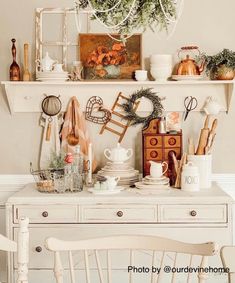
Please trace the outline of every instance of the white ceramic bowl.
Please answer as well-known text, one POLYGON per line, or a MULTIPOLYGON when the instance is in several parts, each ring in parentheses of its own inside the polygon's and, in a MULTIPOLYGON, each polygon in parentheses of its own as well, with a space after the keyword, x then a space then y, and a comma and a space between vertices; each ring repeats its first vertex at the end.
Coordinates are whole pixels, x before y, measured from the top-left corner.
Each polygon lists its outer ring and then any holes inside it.
POLYGON ((137 81, 146 81, 147 79, 147 71, 145 70, 136 70, 135 73, 135 77, 137 81))
POLYGON ((156 68, 152 68, 151 67, 150 72, 153 78, 157 81, 165 81, 171 76, 172 72, 172 68, 170 67, 160 67, 158 68, 154 67, 156 68))
POLYGON ((167 64, 168 65, 172 65, 172 55, 168 54, 154 54, 150 56, 150 63, 152 64, 163 65, 167 64))

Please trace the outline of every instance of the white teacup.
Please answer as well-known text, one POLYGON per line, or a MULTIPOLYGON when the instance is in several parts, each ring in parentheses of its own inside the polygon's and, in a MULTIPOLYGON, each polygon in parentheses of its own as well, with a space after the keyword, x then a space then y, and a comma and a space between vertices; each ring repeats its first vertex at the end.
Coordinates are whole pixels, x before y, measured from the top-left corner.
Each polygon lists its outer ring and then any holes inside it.
POLYGON ((138 81, 146 81, 147 79, 147 71, 145 70, 136 70, 135 73, 135 79, 138 81))
POLYGON ((166 172, 168 169, 168 164, 165 162, 159 163, 161 162, 157 163, 159 162, 150 161, 151 166, 150 167, 150 176, 154 178, 159 178, 163 176, 166 172), (166 167, 167 168, 163 171, 164 164, 166 167))
POLYGON ((56 72, 64 72, 63 68, 63 64, 58 64, 58 63, 53 66, 53 71, 56 72))
POLYGON ((107 179, 105 183, 107 184, 107 189, 110 190, 114 190, 117 185, 117 184, 120 179, 120 177, 117 177, 105 176, 106 180, 107 179))

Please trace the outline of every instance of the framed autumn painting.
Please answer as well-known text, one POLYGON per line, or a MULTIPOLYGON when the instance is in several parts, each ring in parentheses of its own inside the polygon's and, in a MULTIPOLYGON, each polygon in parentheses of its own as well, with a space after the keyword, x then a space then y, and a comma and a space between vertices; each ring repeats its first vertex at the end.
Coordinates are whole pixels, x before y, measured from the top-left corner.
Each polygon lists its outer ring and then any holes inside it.
MULTIPOLYGON (((135 34, 127 40, 125 44, 120 41, 112 39, 109 35, 105 34, 79 34, 80 54, 80 60, 83 62, 85 79, 93 80, 100 79, 132 79, 135 70, 141 69, 141 57, 142 41, 141 34, 135 34)), ((118 39, 121 38, 117 35, 111 35, 118 39)))

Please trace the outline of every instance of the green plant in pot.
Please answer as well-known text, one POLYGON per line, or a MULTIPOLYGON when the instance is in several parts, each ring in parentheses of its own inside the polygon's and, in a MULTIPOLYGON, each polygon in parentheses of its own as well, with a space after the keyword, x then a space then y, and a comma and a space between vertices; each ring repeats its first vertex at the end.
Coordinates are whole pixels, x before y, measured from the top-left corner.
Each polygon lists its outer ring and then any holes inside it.
POLYGON ((206 64, 206 73, 212 78, 210 79, 221 80, 230 80, 234 79, 235 73, 235 52, 232 51, 228 49, 224 49, 215 55, 211 56, 204 54, 200 55, 200 59, 204 59, 206 64))
POLYGON ((52 151, 51 154, 49 164, 49 168, 51 171, 52 172, 63 172, 64 170, 65 163, 64 158, 65 158, 65 154, 64 152, 60 152, 58 155, 56 152, 52 151))

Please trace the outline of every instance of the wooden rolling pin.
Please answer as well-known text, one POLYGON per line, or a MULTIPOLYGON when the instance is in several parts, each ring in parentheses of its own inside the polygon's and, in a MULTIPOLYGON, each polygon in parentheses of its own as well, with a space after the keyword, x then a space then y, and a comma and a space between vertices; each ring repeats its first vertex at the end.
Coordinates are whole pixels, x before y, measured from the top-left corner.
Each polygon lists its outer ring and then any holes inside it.
POLYGON ((29 59, 28 61, 28 49, 29 45, 27 44, 28 43, 24 44, 24 68, 23 77, 23 81, 30 81, 30 75, 28 63, 29 59))
POLYGON ((216 133, 216 129, 218 124, 218 120, 217 119, 213 119, 215 120, 213 121, 211 129, 209 133, 207 144, 205 148, 205 154, 209 154, 211 151, 213 143, 216 133))
POLYGON ((186 163, 187 159, 187 155, 188 154, 184 153, 180 161, 177 172, 177 175, 174 187, 180 189, 181 187, 181 175, 183 167, 186 163))
POLYGON ((188 154, 190 155, 194 155, 195 153, 195 147, 194 142, 192 137, 191 136, 188 140, 188 154))
POLYGON ((207 145, 208 138, 210 130, 209 127, 209 115, 207 115, 204 125, 204 128, 202 129, 201 130, 198 146, 196 153, 196 155, 204 155, 205 153, 205 149, 207 145))

